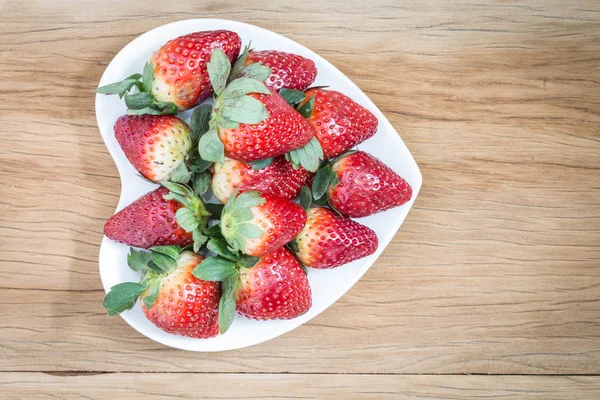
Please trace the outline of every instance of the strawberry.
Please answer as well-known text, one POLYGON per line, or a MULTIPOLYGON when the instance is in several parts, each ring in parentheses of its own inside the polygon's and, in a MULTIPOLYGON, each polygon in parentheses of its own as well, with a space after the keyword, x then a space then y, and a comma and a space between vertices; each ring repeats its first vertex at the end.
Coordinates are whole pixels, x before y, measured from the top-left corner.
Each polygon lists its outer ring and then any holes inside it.
POLYGON ((252 256, 261 257, 281 247, 293 239, 303 227, 306 221, 306 213, 301 206, 287 199, 253 190, 244 192, 238 195, 234 192, 230 197, 223 210, 220 223, 222 235, 234 251, 239 251, 252 256))
POLYGON ((329 209, 322 207, 312 207, 307 210, 307 222, 291 246, 296 251, 296 255, 303 264, 309 267, 321 269, 333 268, 367 256, 374 253, 378 245, 378 239, 374 231, 367 227, 348 218, 341 217, 329 209))
POLYGON ((314 88, 306 91, 304 100, 300 102, 299 107, 308 106, 311 102, 315 102, 312 111, 306 119, 313 129, 316 137, 321 145, 325 159, 330 159, 346 152, 353 147, 374 135, 378 126, 378 120, 371 112, 340 92, 321 88, 314 88))
POLYGON ((207 238, 203 236, 202 231, 205 227, 209 215, 202 202, 187 186, 170 182, 163 182, 168 187, 162 186, 155 190, 144 195, 112 216, 106 223, 104 227, 104 233, 109 239, 132 246, 146 249, 154 246, 169 245, 176 245, 185 246, 194 242, 194 247, 198 248, 207 238))
POLYGON ((311 289, 305 272, 295 257, 286 248, 279 248, 259 259, 231 252, 225 243, 211 238, 208 243, 208 248, 218 256, 205 259, 193 272, 194 276, 204 280, 222 281, 222 297, 219 310, 221 330, 222 333, 231 325, 236 309, 239 314, 248 318, 258 320, 290 319, 300 316, 309 310, 311 306, 311 289))
POLYGON ((283 88, 295 89, 302 91, 308 88, 314 81, 317 75, 317 69, 313 61, 299 55, 273 50, 266 50, 260 51, 252 50, 248 54, 243 65, 248 65, 254 63, 260 63, 270 68, 272 72, 270 76, 265 80, 265 84, 277 91, 283 88))
POLYGON ((204 258, 190 251, 181 251, 180 246, 162 246, 153 248, 151 254, 132 249, 128 257, 128 265, 134 270, 143 272, 141 283, 127 282, 113 286, 106 296, 103 304, 109 315, 115 315, 132 308, 139 298, 142 304, 142 309, 147 318, 159 328, 169 333, 195 338, 209 338, 219 334, 219 303, 221 295, 220 283, 200 280, 191 273, 204 258))
POLYGON ((259 169, 254 169, 258 166, 226 158, 223 164, 215 163, 211 186, 213 195, 222 203, 226 203, 233 192, 237 189, 241 192, 249 190, 257 190, 291 200, 297 197, 303 184, 309 186, 314 174, 302 168, 294 169, 291 163, 281 156, 272 160, 271 164, 259 169))
POLYGON ((207 69, 207 64, 214 49, 220 49, 230 61, 235 60, 241 49, 241 38, 234 32, 224 30, 193 32, 174 39, 168 42, 155 52, 144 68, 143 75, 137 74, 132 75, 123 81, 97 88, 95 92, 105 94, 118 94, 125 99, 126 105, 136 113, 163 114, 174 114, 178 111, 191 109, 205 100, 210 96, 213 90, 207 69), (126 95, 135 86, 138 92, 126 95))
POLYGON ((248 318, 258 320, 285 319, 291 319, 303 314, 311 308, 311 291, 307 276, 296 258, 286 248, 280 248, 268 254, 263 256, 253 268, 241 268, 236 294, 236 306, 238 313, 248 318))
MULTIPOLYGON (((315 159, 321 152, 316 139, 313 140, 313 131, 304 118, 297 112, 276 92, 261 82, 270 75, 271 70, 259 64, 252 64, 240 68, 238 59, 232 73, 229 61, 222 51, 216 49, 208 65, 209 74, 216 96, 208 132, 201 137, 198 150, 204 160, 221 163, 225 163, 225 156, 239 161, 252 162, 278 156, 294 151, 302 154, 297 159, 308 159, 307 152, 315 159), (228 76, 230 81, 227 86, 228 76), (252 68, 258 68, 255 72, 252 68)), ((310 165, 306 170, 317 171, 318 161, 310 165)))
POLYGON ((114 126, 115 136, 127 158, 143 177, 155 182, 171 179, 174 171, 184 163, 192 147, 189 128, 185 122, 175 116, 167 115, 163 116, 153 115, 127 115, 119 117, 114 126))
POLYGON ((412 188, 407 182, 384 163, 367 153, 361 151, 357 151, 341 157, 331 165, 332 179, 327 188, 329 203, 343 215, 354 218, 363 217, 387 210, 404 204, 410 200, 412 195, 412 188))

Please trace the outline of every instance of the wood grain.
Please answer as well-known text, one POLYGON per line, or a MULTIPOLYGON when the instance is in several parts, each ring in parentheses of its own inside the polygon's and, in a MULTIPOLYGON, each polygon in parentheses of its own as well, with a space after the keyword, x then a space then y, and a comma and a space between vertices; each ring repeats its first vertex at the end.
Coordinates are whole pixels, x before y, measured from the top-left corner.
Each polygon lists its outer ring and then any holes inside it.
MULTIPOLYGON (((600 4, 595 1, 467 1, 435 2, 381 1, 307 1, 292 4, 260 1, 212 1, 192 5, 81 1, 11 2, 0 0, 0 105, 0 178, 3 184, 0 205, 0 361, 3 385, 16 397, 35 382, 47 382, 63 398, 62 383, 92 398, 102 395, 83 383, 88 378, 135 396, 148 382, 139 372, 188 372, 237 373, 253 385, 268 379, 272 391, 287 383, 293 388, 304 388, 307 380, 316 382, 307 398, 323 396, 339 385, 356 389, 363 382, 367 398, 395 398, 419 383, 413 394, 428 398, 492 394, 502 397, 565 398, 571 389, 586 399, 599 391, 597 378, 543 377, 415 377, 394 374, 600 374, 600 4), (355 81, 386 115, 408 145, 424 175, 424 186, 411 213, 381 259, 345 297, 310 323, 271 342, 239 351, 211 354, 197 354, 168 349, 141 336, 120 319, 104 315, 97 259, 103 223, 114 211, 120 191, 119 175, 103 144, 95 122, 93 89, 115 53, 139 34, 164 23, 196 17, 215 17, 244 21, 281 33, 320 53, 355 81), (130 373, 67 379, 40 374, 34 371, 101 371, 130 373), (531 393, 510 392, 510 385, 533 388, 531 393), (377 392, 391 384, 391 394, 377 392)), ((234 396, 228 375, 209 375, 234 396)), ((170 379, 195 379, 197 375, 169 375, 170 379)))
POLYGON ((216 400, 221 399, 282 399, 294 396, 304 399, 370 399, 374 400, 409 399, 462 399, 466 398, 523 399, 573 399, 573 393, 577 393, 577 400, 596 400, 600 389, 600 377, 565 376, 561 377, 485 376, 453 376, 441 375, 417 376, 309 374, 292 375, 268 374, 111 374, 67 376, 32 373, 0 373, 0 389, 5 399, 20 399, 25 395, 28 400, 51 399, 93 399, 120 398, 149 400, 171 398, 216 400))

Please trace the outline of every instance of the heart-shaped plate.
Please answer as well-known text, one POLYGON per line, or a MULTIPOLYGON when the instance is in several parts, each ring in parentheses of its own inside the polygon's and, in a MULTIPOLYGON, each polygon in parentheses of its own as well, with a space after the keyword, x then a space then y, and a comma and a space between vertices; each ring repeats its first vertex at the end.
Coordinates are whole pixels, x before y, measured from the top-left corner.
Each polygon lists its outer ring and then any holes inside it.
MULTIPOLYGON (((167 24, 145 33, 131 42, 120 51, 109 64, 99 82, 99 86, 118 81, 134 73, 141 72, 145 63, 156 50, 169 40, 194 31, 225 29, 237 32, 245 45, 251 40, 254 49, 272 49, 299 54, 314 61, 319 71, 314 86, 326 85, 345 94, 371 111, 379 119, 379 127, 376 134, 358 147, 383 161, 410 183, 413 189, 413 198, 401 207, 358 220, 373 229, 379 238, 379 249, 372 255, 332 270, 309 269, 309 277, 313 298, 312 308, 305 314, 293 320, 259 322, 237 317, 227 333, 211 339, 194 339, 166 333, 155 326, 145 318, 139 303, 131 310, 121 314, 123 319, 139 332, 151 339, 168 346, 191 351, 220 351, 246 347, 270 340, 307 322, 329 307, 354 285, 373 264, 397 232, 413 204, 422 185, 422 176, 414 159, 396 131, 385 117, 363 92, 348 78, 330 63, 307 48, 283 36, 255 26, 234 21, 215 19, 194 19, 167 24)), ((114 137, 113 126, 118 117, 126 113, 124 102, 116 96, 96 95, 96 113, 98 125, 105 143, 118 168, 121 179, 121 194, 117 211, 157 186, 143 180, 127 160, 114 137)), ((139 280, 139 273, 132 271, 127 265, 128 246, 116 243, 104 237, 100 248, 99 263, 101 279, 105 290, 121 282, 139 280)), ((188 122, 191 111, 178 115, 188 122)))

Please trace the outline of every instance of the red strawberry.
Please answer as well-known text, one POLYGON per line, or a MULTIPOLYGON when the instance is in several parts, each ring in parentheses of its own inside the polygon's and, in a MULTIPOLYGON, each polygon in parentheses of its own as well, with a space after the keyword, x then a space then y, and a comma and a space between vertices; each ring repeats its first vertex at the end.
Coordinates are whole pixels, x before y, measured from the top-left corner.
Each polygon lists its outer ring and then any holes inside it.
POLYGON ((317 75, 317 69, 313 61, 299 55, 273 50, 268 50, 258 51, 254 50, 249 52, 243 65, 247 65, 260 62, 260 63, 270 68, 272 72, 265 82, 267 85, 277 91, 282 88, 296 89, 302 91, 308 88, 314 81, 317 75))
POLYGON ((374 231, 369 228, 350 219, 339 216, 327 208, 319 207, 315 207, 307 209, 307 221, 303 229, 296 238, 295 243, 291 247, 297 247, 297 256, 302 263, 309 267, 322 269, 333 268, 367 256, 374 253, 378 245, 378 239, 374 231))
POLYGON ((154 182, 158 182, 170 179, 174 171, 185 161, 192 147, 189 128, 185 122, 174 116, 168 115, 164 116, 154 115, 124 115, 117 120, 114 127, 115 136, 127 158, 142 176, 154 182))
POLYGON ((253 165, 226 158, 223 164, 215 163, 211 186, 213 194, 220 202, 225 203, 237 188, 239 192, 251 190, 256 190, 292 200, 297 197, 303 184, 309 186, 314 174, 307 171, 303 168, 294 169, 291 163, 281 156, 276 158, 267 166, 260 169, 253 169, 253 165))
POLYGON ((300 107, 307 102, 314 96, 314 106, 311 115, 307 120, 313 129, 316 137, 321 145, 325 159, 330 159, 346 152, 356 145, 364 141, 374 135, 377 129, 378 121, 371 112, 340 92, 318 88, 306 90, 306 96, 300 107))
POLYGON ((135 86, 143 92, 125 96, 126 105, 138 113, 163 114, 174 114, 179 110, 185 110, 190 109, 207 99, 212 93, 213 89, 208 75, 207 64, 214 50, 221 49, 230 61, 237 59, 241 46, 241 38, 234 32, 223 30, 190 33, 174 39, 168 42, 155 52, 151 59, 144 68, 143 75, 135 74, 122 81, 95 89, 97 93, 126 95, 135 86))
POLYGON ((104 233, 109 239, 132 246, 146 249, 154 246, 171 245, 185 246, 194 242, 194 230, 204 228, 209 215, 200 199, 193 194, 190 189, 182 185, 171 183, 164 183, 169 185, 170 190, 163 186, 141 197, 112 216, 106 223, 104 227, 104 233), (179 216, 185 216, 188 220, 182 220, 179 216), (191 218, 195 219, 196 223, 188 221, 191 218), (187 213, 180 210, 189 210, 187 213), (185 226, 180 225, 181 220, 185 226))
POLYGON ((220 226, 223 235, 232 249, 253 256, 260 257, 281 247, 293 239, 303 227, 306 221, 306 213, 300 205, 289 200, 269 194, 256 191, 246 191, 236 196, 232 195, 223 209, 220 226))
POLYGON ((218 132, 219 139, 223 143, 225 155, 230 158, 242 161, 249 162, 278 156, 303 146, 309 142, 313 136, 313 131, 303 117, 298 113, 278 94, 272 89, 268 89, 264 94, 253 93, 248 95, 263 104, 269 117, 259 123, 253 124, 240 123, 236 128, 219 127, 218 132))
POLYGON ((216 98, 209 126, 209 131, 201 137, 199 144, 199 153, 204 160, 223 163, 225 156, 239 161, 250 162, 274 157, 303 148, 308 144, 312 152, 313 131, 304 118, 297 112, 276 92, 268 87, 261 81, 268 77, 271 70, 259 64, 252 64, 242 68, 237 73, 238 61, 232 73, 230 62, 218 48, 213 54, 209 66, 209 75, 215 89, 216 98), (245 76, 249 68, 254 68, 251 77, 245 76), (239 76, 227 84, 228 78, 239 76))
POLYGON ((236 304, 238 313, 248 318, 258 320, 287 319, 295 318, 307 312, 311 306, 311 291, 306 274, 297 260, 286 248, 281 248, 264 256, 251 268, 240 268, 239 282, 236 293, 236 304))
POLYGON ((311 307, 311 291, 305 271, 294 256, 286 248, 279 248, 259 259, 231 251, 227 244, 217 239, 210 239, 207 248, 218 255, 214 257, 207 257, 193 272, 194 276, 202 280, 215 281, 221 281, 222 294, 219 311, 219 323, 222 334, 230 327, 236 312, 248 318, 259 320, 284 319, 291 319, 303 314, 311 307))
POLYGON ((139 298, 142 303, 142 309, 147 318, 160 329, 173 334, 196 338, 209 338, 219 334, 219 302, 221 295, 219 282, 202 281, 191 273, 204 258, 190 251, 181 252, 180 248, 176 246, 153 247, 152 254, 132 250, 127 260, 131 268, 137 271, 143 271, 143 277, 140 283, 126 282, 114 286, 104 299, 104 306, 111 316, 132 308, 139 298))
POLYGON ((344 215, 353 218, 364 217, 402 205, 410 200, 412 195, 412 188, 407 182, 384 163, 367 153, 360 151, 356 151, 340 158, 334 162, 331 168, 339 181, 336 185, 329 185, 328 196, 330 204, 344 215))
POLYGON ((224 51, 230 61, 234 61, 240 52, 241 40, 237 33, 225 30, 197 32, 182 36, 168 42, 151 57, 154 70, 154 78, 152 84, 152 93, 157 101, 172 102, 181 110, 186 110, 192 108, 205 100, 211 95, 213 90, 208 75, 207 64, 214 49, 218 48, 224 51))

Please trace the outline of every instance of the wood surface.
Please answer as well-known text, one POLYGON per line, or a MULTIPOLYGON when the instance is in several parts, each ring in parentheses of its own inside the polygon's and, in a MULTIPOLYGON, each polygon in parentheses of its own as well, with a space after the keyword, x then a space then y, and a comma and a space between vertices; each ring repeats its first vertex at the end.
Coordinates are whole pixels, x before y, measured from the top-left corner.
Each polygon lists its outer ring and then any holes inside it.
POLYGON ((271 2, 262 0, 178 2, 86 1, 21 2, 0 0, 0 180, 3 185, 0 198, 0 398, 159 398, 172 391, 184 398, 430 398, 600 398, 600 3, 596 1, 333 1, 271 2), (121 319, 106 316, 101 304, 104 295, 98 273, 98 254, 104 221, 113 214, 121 188, 117 171, 103 143, 95 121, 93 89, 113 56, 127 43, 149 29, 175 20, 212 17, 243 21, 278 32, 316 51, 350 77, 381 109, 409 147, 423 173, 424 185, 413 209, 383 256, 341 300, 309 323, 275 340, 242 350, 210 354, 193 353, 167 348, 140 335, 121 319))

